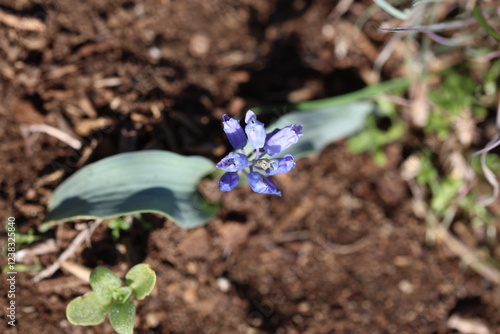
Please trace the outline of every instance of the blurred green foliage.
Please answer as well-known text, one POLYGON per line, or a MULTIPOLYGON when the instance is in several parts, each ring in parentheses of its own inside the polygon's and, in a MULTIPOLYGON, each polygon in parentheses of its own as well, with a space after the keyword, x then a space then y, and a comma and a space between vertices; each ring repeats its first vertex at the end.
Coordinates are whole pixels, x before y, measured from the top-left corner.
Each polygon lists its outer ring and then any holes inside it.
POLYGON ((112 219, 108 224, 108 228, 112 230, 111 231, 112 236, 115 241, 119 239, 121 230, 125 230, 124 231, 129 229, 131 224, 128 222, 126 218, 122 217, 117 217, 119 218, 112 219))
POLYGON ((464 180, 454 177, 446 175, 441 175, 432 160, 433 154, 428 150, 424 150, 420 156, 420 171, 416 177, 416 180, 418 184, 426 186, 430 193, 430 207, 434 212, 440 216, 442 216, 445 212, 453 203, 456 198, 459 191, 465 184, 464 180))
POLYGON ((367 118, 364 130, 350 137, 347 142, 348 147, 353 153, 357 153, 367 152, 371 154, 378 165, 384 166, 387 161, 384 150, 385 146, 391 143, 396 142, 401 138, 407 129, 406 125, 399 115, 395 103, 384 97, 377 98, 377 113, 369 115, 367 118), (385 129, 380 128, 378 122, 382 120, 389 124, 385 129))

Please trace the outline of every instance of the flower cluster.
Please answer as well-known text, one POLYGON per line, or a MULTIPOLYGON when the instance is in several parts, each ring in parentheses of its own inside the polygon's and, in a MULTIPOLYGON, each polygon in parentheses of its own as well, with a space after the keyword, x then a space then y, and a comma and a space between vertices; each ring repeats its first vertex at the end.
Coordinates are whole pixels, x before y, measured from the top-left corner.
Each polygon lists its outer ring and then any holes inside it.
POLYGON ((236 150, 240 150, 242 153, 231 152, 217 164, 217 168, 227 171, 219 181, 219 190, 226 192, 234 189, 240 180, 238 172, 244 173, 247 176, 248 182, 254 192, 260 193, 273 194, 281 196, 281 193, 273 182, 262 173, 269 175, 281 174, 289 172, 296 164, 292 155, 288 154, 281 158, 263 158, 266 154, 271 157, 275 156, 297 142, 299 137, 302 136, 302 125, 293 125, 287 126, 281 129, 275 129, 267 135, 263 124, 257 120, 256 115, 250 110, 246 114, 245 121, 246 125, 244 130, 240 125, 239 121, 223 114, 223 128, 231 144, 236 150), (248 142, 253 147, 254 151, 247 155, 245 148, 248 142), (244 169, 248 167, 249 173, 244 169))

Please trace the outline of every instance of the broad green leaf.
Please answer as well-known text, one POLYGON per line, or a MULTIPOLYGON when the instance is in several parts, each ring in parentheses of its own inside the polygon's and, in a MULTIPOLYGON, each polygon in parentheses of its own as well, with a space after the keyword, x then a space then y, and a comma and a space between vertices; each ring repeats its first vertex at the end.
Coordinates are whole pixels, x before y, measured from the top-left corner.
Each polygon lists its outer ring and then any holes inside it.
POLYGON ((155 285, 156 281, 156 275, 154 271, 146 264, 138 264, 130 269, 127 273, 126 278, 127 285, 134 290, 134 293, 137 299, 141 300, 151 293, 155 285))
POLYGON ((411 82, 408 78, 399 78, 372 85, 367 86, 359 90, 353 92, 338 96, 316 100, 304 101, 292 104, 278 104, 256 107, 252 107, 251 110, 257 115, 267 112, 278 112, 281 110, 293 110, 304 111, 320 109, 325 109, 333 107, 341 106, 368 99, 385 93, 397 91, 404 92, 411 82))
POLYGON ((303 136, 299 138, 298 143, 291 146, 279 155, 292 154, 296 159, 304 156, 310 153, 318 153, 329 144, 335 141, 348 136, 363 128, 367 115, 375 111, 376 105, 372 102, 360 101, 343 105, 327 107, 319 109, 296 111, 287 114, 281 117, 274 123, 267 127, 268 132, 276 128, 281 128, 293 124, 298 124, 303 126, 303 136))
POLYGON ((196 194, 196 185, 202 177, 214 171, 215 167, 214 163, 203 157, 187 157, 165 151, 151 150, 145 151, 125 153, 106 158, 86 166, 64 181, 54 192, 48 206, 47 222, 40 227, 41 231, 47 230, 55 221, 62 222, 76 219, 101 218, 108 218, 143 212, 155 212, 169 217, 180 226, 190 228, 205 224, 215 213, 217 208, 208 204, 196 194))
POLYGON ((119 334, 133 334, 133 329, 136 311, 135 306, 132 301, 129 300, 123 304, 116 303, 112 304, 109 310, 109 319, 112 326, 115 331, 119 334))
POLYGON ((99 324, 104 320, 107 308, 108 305, 102 304, 102 300, 99 295, 95 291, 91 291, 82 296, 76 298, 71 301, 68 305, 66 309, 66 316, 69 322, 75 325, 95 325, 99 324))
POLYGON ((115 275, 112 271, 104 267, 98 266, 92 272, 90 276, 90 283, 92 290, 98 294, 101 298, 105 298, 110 301, 112 297, 112 292, 117 289, 119 289, 122 285, 120 278, 115 275))

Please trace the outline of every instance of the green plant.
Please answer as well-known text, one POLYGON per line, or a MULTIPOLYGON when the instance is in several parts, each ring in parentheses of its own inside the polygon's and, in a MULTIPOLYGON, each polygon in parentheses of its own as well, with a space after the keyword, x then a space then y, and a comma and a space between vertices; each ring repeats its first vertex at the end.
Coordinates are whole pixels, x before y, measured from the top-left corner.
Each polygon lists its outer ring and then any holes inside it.
MULTIPOLYGON (((486 109, 480 104, 481 100, 489 100, 486 88, 486 84, 480 85, 472 78, 473 71, 466 66, 458 66, 448 69, 440 73, 442 80, 440 84, 429 92, 428 96, 433 106, 427 123, 424 127, 425 133, 436 133, 440 139, 445 140, 453 130, 456 122, 468 112, 477 120, 482 120, 486 114, 486 109)), ((488 75, 485 73, 480 73, 480 75, 488 75)), ((490 76, 489 83, 492 80, 490 76)))
POLYGON ((128 222, 126 218, 122 217, 118 217, 118 218, 113 219, 108 222, 108 228, 111 229, 111 234, 113 238, 115 241, 119 239, 121 230, 125 230, 124 231, 129 229, 131 224, 128 222))
MULTIPOLYGON (((10 237, 16 241, 10 244, 14 244, 13 248, 18 252, 21 245, 29 245, 36 242, 44 239, 44 237, 42 236, 35 235, 35 230, 31 228, 28 230, 26 234, 20 232, 18 228, 17 224, 10 224, 6 221, 5 228, 6 231, 13 231, 10 233, 14 233, 14 237, 10 237)), ((34 264, 28 265, 20 263, 6 264, 2 267, 2 271, 5 272, 11 271, 12 272, 30 272, 34 273, 39 272, 42 268, 38 257, 34 257, 34 264)), ((2 254, 7 257, 8 252, 12 252, 7 248, 8 243, 5 243, 5 245, 2 249, 2 254)), ((15 255, 17 258, 21 256, 20 253, 24 251, 21 251, 15 255)))
POLYGON ((127 286, 122 286, 122 280, 108 269, 100 266, 95 268, 90 275, 90 283, 92 291, 76 298, 69 303, 66 310, 67 319, 74 325, 82 325, 87 326, 101 324, 104 320, 108 313, 110 322, 115 331, 120 334, 129 334, 133 333, 134 320, 136 311, 135 306, 131 299, 132 295, 140 301, 150 294, 156 282, 156 273, 146 264, 138 264, 130 269, 125 276, 127 286))
MULTIPOLYGON (((14 226, 14 235, 15 233, 14 239, 16 240, 15 244, 16 248, 16 250, 18 250, 20 246, 24 244, 28 245, 33 243, 44 239, 44 237, 43 236, 39 236, 34 234, 35 230, 31 228, 28 230, 26 234, 20 232, 17 225, 15 223, 14 226)), ((4 256, 7 252, 7 248, 3 249, 3 252, 4 256)), ((7 224, 9 223, 6 223, 5 228, 6 232, 7 231, 7 224)))
POLYGON ((391 143, 398 141, 403 135, 407 128, 406 124, 397 113, 395 107, 394 103, 379 98, 378 105, 382 115, 378 115, 372 114, 367 117, 364 130, 350 137, 347 142, 348 148, 355 154, 366 152, 370 153, 377 164, 381 166, 385 165, 387 161, 384 150, 385 146, 391 143), (385 118, 390 124, 386 130, 380 128, 377 123, 381 116, 384 116, 385 118))
POLYGON ((38 259, 38 257, 35 257, 34 261, 35 263, 30 265, 22 264, 18 263, 14 264, 12 268, 7 265, 2 266, 1 270, 3 271, 1 272, 10 272, 8 271, 17 272, 25 272, 33 274, 33 275, 43 270, 43 267, 38 259))
MULTIPOLYGON (((75 173, 56 188, 49 202, 46 223, 39 225, 39 231, 44 232, 56 224, 78 219, 105 218, 112 218, 148 212, 156 213, 169 217, 180 227, 191 228, 206 224, 218 210, 218 205, 209 203, 199 195, 196 188, 199 181, 207 175, 216 175, 217 169, 214 163, 205 157, 197 156, 186 157, 172 152, 153 150, 135 152, 128 152, 109 157, 88 165, 75 173)), ((290 124, 303 124, 304 133, 299 142, 287 149, 287 153, 300 158, 312 153, 317 153, 330 143, 353 134, 363 128, 365 118, 375 110, 375 103, 362 100, 390 91, 407 87, 409 83, 405 78, 369 86, 356 92, 337 97, 313 101, 307 101, 288 106, 293 111, 282 116, 275 122, 269 125, 269 128, 283 128, 290 124)), ((272 110, 276 107, 262 107, 252 109, 258 114, 272 110)))
POLYGON ((440 175, 439 171, 433 162, 431 152, 425 149, 420 156, 420 171, 416 177, 417 183, 428 188, 430 195, 430 207, 440 218, 444 215, 447 209, 451 207, 456 199, 459 191, 465 184, 465 180, 449 175, 440 175))
MULTIPOLYGON (((435 215, 442 220, 447 225, 451 224, 454 217, 457 212, 461 212, 462 215, 469 218, 473 226, 484 226, 488 228, 488 233, 491 235, 490 227, 494 227, 496 220, 494 216, 485 206, 478 204, 478 195, 474 192, 470 191, 465 194, 466 184, 466 179, 440 172, 438 168, 433 161, 434 155, 428 150, 424 150, 419 156, 419 171, 415 179, 420 186, 427 190, 429 194, 430 208, 435 215)), ((488 160, 494 170, 500 171, 500 159, 497 157, 492 157, 488 156, 488 160)), ((473 162, 473 169, 478 173, 480 169, 479 162, 473 162)))

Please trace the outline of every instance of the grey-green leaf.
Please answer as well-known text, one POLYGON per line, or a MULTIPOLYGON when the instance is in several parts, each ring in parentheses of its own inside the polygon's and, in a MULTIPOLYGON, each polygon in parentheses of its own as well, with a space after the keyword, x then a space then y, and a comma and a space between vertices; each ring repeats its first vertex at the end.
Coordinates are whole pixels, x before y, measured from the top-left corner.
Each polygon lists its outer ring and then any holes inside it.
POLYGON ((282 128, 288 125, 295 124, 303 125, 303 136, 299 138, 298 143, 291 146, 279 155, 292 154, 296 159, 304 156, 310 153, 318 153, 330 143, 348 136, 362 129, 365 123, 365 119, 370 113, 375 111, 375 102, 360 101, 342 105, 334 106, 310 110, 304 110, 291 112, 279 118, 278 120, 267 127, 268 132, 276 128, 282 128))
POLYGON ((46 230, 55 221, 63 222, 81 218, 107 218, 142 212, 155 212, 169 217, 180 226, 190 228, 205 224, 216 213, 217 208, 208 204, 196 194, 196 186, 200 179, 215 170, 215 165, 209 159, 197 156, 187 157, 165 151, 151 150, 145 151, 125 153, 106 158, 86 166, 64 181, 54 192, 48 206, 47 223, 40 226, 40 230, 46 230))
POLYGON ((87 326, 100 324, 105 318, 106 310, 107 305, 102 305, 102 300, 96 292, 92 291, 82 296, 76 298, 71 301, 68 305, 66 309, 66 316, 69 322, 75 325, 83 325, 87 326))
POLYGON ((155 285, 156 281, 156 275, 154 271, 146 264, 138 264, 129 270, 126 275, 126 281, 128 286, 133 289, 135 295, 137 299, 141 300, 151 293, 155 285))
POLYGON ((133 329, 136 311, 135 306, 132 301, 128 300, 128 301, 122 304, 118 303, 113 303, 109 309, 109 319, 112 326, 115 331, 119 334, 133 334, 133 329))

